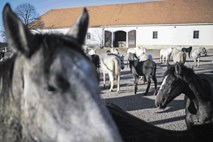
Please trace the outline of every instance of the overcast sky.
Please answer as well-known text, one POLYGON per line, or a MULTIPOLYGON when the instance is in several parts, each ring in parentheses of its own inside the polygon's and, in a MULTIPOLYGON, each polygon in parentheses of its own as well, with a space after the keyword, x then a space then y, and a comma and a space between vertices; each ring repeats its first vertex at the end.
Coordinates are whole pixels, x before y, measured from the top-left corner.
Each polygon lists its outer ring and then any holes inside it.
MULTIPOLYGON (((72 0, 0 0, 0 12, 1 10, 0 19, 0 31, 3 30, 2 17, 2 11, 5 4, 8 3, 10 4, 13 10, 19 5, 25 3, 29 3, 34 6, 35 6, 36 10, 39 14, 39 15, 43 15, 46 12, 51 9, 63 8, 76 7, 100 5, 109 4, 115 4, 126 3, 139 2, 156 1, 158 0, 74 0, 76 1, 72 0)), ((0 41, 2 41, 1 35, 0 37, 0 41)))

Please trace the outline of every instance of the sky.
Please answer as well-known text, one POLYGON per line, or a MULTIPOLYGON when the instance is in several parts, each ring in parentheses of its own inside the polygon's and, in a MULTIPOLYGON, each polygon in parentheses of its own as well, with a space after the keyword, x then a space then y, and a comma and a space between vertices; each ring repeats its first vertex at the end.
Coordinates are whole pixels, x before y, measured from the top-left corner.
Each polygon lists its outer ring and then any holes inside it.
MULTIPOLYGON (((0 0, 0 12, 1 10, 0 19, 0 31, 2 31, 3 30, 2 15, 3 8, 6 3, 9 3, 12 9, 15 10, 16 7, 21 4, 25 3, 29 3, 35 7, 40 16, 44 14, 46 12, 52 9, 64 8, 79 7, 93 6, 98 5, 112 4, 129 3, 136 2, 140 2, 157 1, 155 0, 0 0)), ((2 42, 2 39, 0 34, 0 42, 2 42)))

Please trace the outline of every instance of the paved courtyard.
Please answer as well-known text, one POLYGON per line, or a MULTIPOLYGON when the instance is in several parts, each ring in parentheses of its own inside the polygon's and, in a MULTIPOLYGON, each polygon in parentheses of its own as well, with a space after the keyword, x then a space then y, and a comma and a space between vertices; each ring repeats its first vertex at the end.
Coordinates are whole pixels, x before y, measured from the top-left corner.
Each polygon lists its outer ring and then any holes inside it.
MULTIPOLYGON (((184 121, 185 116, 184 103, 184 94, 182 94, 174 100, 163 110, 156 108, 154 103, 155 97, 153 95, 154 89, 154 85, 153 81, 152 81, 149 93, 147 96, 142 96, 145 91, 147 84, 144 85, 142 80, 139 81, 138 90, 138 94, 134 95, 133 77, 130 73, 130 69, 125 66, 125 69, 121 71, 120 95, 116 93, 116 85, 113 93, 109 91, 109 82, 107 79, 107 85, 104 90, 103 85, 102 78, 100 83, 101 93, 101 97, 105 100, 116 104, 129 113, 154 125, 164 128, 174 130, 182 130, 186 129, 185 120, 184 121)), ((208 74, 213 75, 213 62, 212 64, 213 56, 213 50, 207 49, 208 55, 204 57, 201 57, 200 66, 199 68, 194 68, 196 73, 204 73, 208 74)), ((148 54, 149 53, 153 54, 154 60, 157 64, 157 71, 156 76, 157 74, 158 88, 162 81, 162 76, 166 69, 166 65, 159 63, 159 50, 148 50, 148 54)), ((192 59, 188 58, 187 57, 187 61, 185 65, 191 67, 193 63, 192 59)), ((104 55, 106 50, 102 49, 97 51, 100 56, 104 55)), ((119 53, 126 55, 126 52, 123 48, 119 53)), ((172 64, 172 61, 169 62, 172 64)))

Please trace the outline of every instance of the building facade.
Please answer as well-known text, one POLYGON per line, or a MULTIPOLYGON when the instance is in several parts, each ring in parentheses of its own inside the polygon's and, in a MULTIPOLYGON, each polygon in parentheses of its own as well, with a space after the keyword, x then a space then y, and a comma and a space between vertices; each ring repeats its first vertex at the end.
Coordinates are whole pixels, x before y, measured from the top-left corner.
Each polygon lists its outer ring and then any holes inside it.
MULTIPOLYGON (((88 7, 88 9, 90 16, 90 27, 89 27, 86 39, 86 44, 90 46, 105 47, 127 47, 146 46, 155 47, 178 46, 205 46, 210 48, 213 47, 213 1, 207 0, 169 0, 165 1, 160 1, 140 3, 123 4, 115 5, 111 5, 88 7), (108 14, 105 13, 109 10, 108 14)), ((82 8, 72 8, 68 9, 52 10, 43 15, 40 19, 45 26, 35 29, 44 32, 55 32, 66 33, 68 30, 68 24, 64 23, 53 23, 54 21, 47 20, 53 15, 57 16, 61 13, 70 13, 70 17, 75 17, 69 23, 73 23, 81 12, 82 8)), ((62 18, 66 19, 66 14, 62 18)))

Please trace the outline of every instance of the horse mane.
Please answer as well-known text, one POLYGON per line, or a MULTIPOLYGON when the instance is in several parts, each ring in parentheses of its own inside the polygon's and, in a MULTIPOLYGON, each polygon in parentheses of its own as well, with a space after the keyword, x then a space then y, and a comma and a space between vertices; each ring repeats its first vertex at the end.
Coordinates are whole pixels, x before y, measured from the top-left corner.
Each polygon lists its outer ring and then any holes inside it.
MULTIPOLYGON (((0 69, 1 67, 0 74, 0 80, 2 80, 2 82, 0 82, 0 85, 2 89, 4 88, 6 84, 9 85, 10 85, 13 75, 13 70, 14 64, 16 57, 16 55, 14 54, 9 58, 7 59, 2 61, 1 63, 0 61, 0 69), (9 82, 5 83, 5 81, 6 80, 9 82)), ((2 90, 1 91, 2 93, 2 90)))
MULTIPOLYGON (((44 34, 35 34, 35 43, 40 43, 44 46, 42 46, 43 52, 44 57, 45 57, 44 61, 45 67, 45 72, 48 72, 49 67, 54 58, 55 54, 54 54, 57 49, 62 47, 69 47, 69 48, 78 52, 82 54, 86 59, 90 60, 88 56, 84 53, 83 48, 77 41, 75 38, 67 35, 59 34, 52 34, 46 33, 44 34)), ((34 52, 40 49, 42 47, 39 45, 35 46, 32 47, 34 48, 33 50, 34 52)))
MULTIPOLYGON (((183 69, 185 73, 184 74, 190 75, 195 74, 196 75, 193 69, 187 67, 181 64, 182 68, 183 69)), ((168 69, 165 71, 164 76, 165 76, 171 73, 175 74, 175 65, 168 65, 168 69)))

